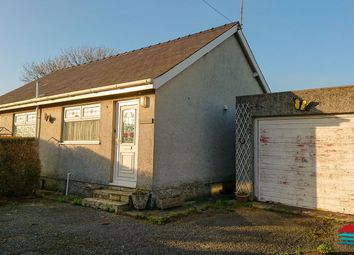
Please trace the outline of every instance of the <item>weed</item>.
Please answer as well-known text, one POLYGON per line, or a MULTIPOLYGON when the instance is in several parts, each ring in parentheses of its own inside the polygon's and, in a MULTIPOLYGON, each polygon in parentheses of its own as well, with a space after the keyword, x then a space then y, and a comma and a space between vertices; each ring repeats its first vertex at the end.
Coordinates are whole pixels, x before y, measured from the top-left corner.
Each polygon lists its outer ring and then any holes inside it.
POLYGON ((224 208, 228 206, 230 206, 231 202, 230 204, 230 201, 224 200, 218 200, 214 203, 214 207, 218 209, 220 209, 224 208))
POLYGON ((179 214, 176 212, 171 211, 171 212, 168 213, 168 216, 171 217, 177 217, 179 214))
POLYGON ((252 208, 253 207, 253 203, 250 201, 246 202, 243 202, 239 203, 241 202, 236 203, 235 207, 237 208, 240 207, 252 208))
POLYGON ((322 254, 329 254, 333 252, 334 250, 331 245, 327 244, 323 243, 325 244, 321 244, 317 247, 317 251, 322 254))
POLYGON ((310 239, 313 240, 317 240, 321 238, 323 238, 329 235, 333 225, 333 220, 329 219, 323 219, 319 221, 318 220, 318 224, 316 224, 309 230, 307 234, 310 239))
POLYGON ((149 215, 146 219, 150 222, 154 224, 162 225, 162 224, 166 223, 167 219, 167 218, 159 216, 149 215))
POLYGON ((81 206, 82 204, 82 198, 74 198, 71 202, 71 204, 76 205, 77 205, 81 206))
POLYGON ((73 199, 73 198, 69 196, 61 196, 56 199, 53 199, 59 201, 57 202, 70 203, 73 199))
POLYGON ((204 211, 208 209, 209 208, 195 208, 194 212, 199 214, 204 212, 204 211))
POLYGON ((303 254, 302 250, 299 246, 295 251, 294 255, 295 253, 295 255, 299 255, 303 254))
POLYGON ((110 207, 108 207, 107 210, 107 212, 111 213, 115 213, 116 211, 114 208, 110 207))

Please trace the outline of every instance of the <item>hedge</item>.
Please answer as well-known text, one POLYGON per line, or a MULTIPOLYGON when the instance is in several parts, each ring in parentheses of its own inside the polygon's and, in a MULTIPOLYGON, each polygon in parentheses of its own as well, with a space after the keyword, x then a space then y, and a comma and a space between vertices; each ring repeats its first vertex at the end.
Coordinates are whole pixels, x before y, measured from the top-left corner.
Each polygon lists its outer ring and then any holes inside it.
POLYGON ((22 196, 31 194, 39 186, 40 170, 40 162, 38 148, 38 140, 32 138, 3 137, 5 138, 0 138, 0 195, 13 196, 22 196))

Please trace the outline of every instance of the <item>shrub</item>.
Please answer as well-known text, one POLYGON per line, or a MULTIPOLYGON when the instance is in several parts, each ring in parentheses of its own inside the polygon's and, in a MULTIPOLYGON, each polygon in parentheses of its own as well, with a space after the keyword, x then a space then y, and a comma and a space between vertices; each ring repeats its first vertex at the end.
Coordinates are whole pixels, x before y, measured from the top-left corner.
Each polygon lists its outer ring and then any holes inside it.
POLYGON ((317 251, 322 254, 329 254, 333 252, 333 248, 328 244, 321 244, 317 247, 317 251))
POLYGON ((40 169, 40 163, 38 149, 38 143, 36 139, 32 138, 23 138, 8 137, 4 138, 0 138, 0 195, 15 196, 19 196, 31 194, 39 185, 40 169))

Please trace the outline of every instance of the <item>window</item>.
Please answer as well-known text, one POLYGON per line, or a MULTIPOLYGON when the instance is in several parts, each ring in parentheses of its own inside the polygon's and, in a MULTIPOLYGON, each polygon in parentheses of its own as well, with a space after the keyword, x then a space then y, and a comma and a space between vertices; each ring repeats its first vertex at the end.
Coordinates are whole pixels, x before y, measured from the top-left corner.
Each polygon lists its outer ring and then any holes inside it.
POLYGON ((99 141, 99 134, 100 110, 100 105, 89 105, 73 107, 65 108, 64 111, 63 136, 63 142, 82 141, 93 141, 91 142, 99 141))
POLYGON ((20 137, 35 137, 36 135, 36 112, 30 112, 26 113, 16 114, 14 116, 14 135, 20 137))
POLYGON ((124 143, 134 143, 135 135, 136 115, 136 110, 134 109, 125 109, 127 110, 122 110, 122 115, 121 134, 121 142, 124 143))

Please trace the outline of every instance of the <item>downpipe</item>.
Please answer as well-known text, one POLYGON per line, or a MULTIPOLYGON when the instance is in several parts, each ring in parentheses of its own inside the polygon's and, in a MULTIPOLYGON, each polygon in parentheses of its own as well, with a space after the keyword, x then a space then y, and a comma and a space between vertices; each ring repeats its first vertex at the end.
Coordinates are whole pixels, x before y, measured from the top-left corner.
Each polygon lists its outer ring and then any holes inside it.
POLYGON ((68 171, 67 176, 66 183, 65 196, 68 196, 69 190, 69 185, 71 173, 69 172, 68 171))

